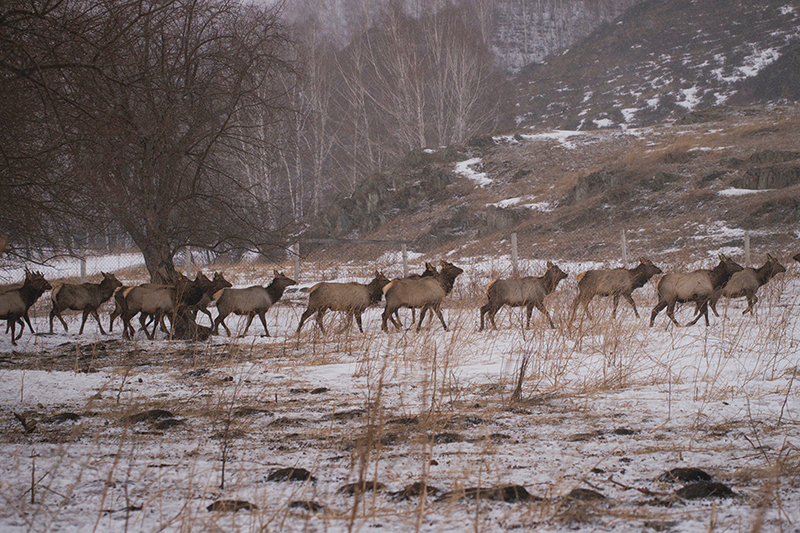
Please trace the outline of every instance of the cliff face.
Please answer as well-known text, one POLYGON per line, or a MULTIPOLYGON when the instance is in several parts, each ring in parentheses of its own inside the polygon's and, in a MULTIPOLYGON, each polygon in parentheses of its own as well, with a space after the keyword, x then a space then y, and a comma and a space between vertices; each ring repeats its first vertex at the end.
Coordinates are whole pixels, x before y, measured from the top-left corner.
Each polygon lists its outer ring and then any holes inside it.
POLYGON ((513 71, 531 63, 540 63, 549 55, 567 48, 587 36, 605 22, 616 19, 628 8, 643 0, 500 0, 494 8, 496 27, 492 43, 493 49, 501 64, 513 71))
POLYGON ((649 125, 725 104, 741 104, 796 101, 797 94, 798 43, 800 39, 800 10, 782 0, 762 0, 747 2, 728 0, 709 2, 686 0, 647 0, 631 7, 613 23, 601 25, 587 37, 563 52, 548 57, 546 63, 528 66, 517 77, 518 124, 578 129, 649 125))

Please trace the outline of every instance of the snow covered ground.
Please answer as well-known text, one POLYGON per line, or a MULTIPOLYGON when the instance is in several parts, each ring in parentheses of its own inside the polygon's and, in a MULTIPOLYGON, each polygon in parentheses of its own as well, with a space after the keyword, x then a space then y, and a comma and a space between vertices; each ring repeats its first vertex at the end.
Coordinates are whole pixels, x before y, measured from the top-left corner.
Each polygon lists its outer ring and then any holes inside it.
MULTIPOLYGON (((653 281, 635 294, 641 319, 623 302, 617 320, 611 320, 607 300, 593 301, 594 320, 579 318, 568 328, 568 308, 575 293, 576 264, 565 268, 571 275, 547 301, 557 327, 551 331, 536 310, 532 329, 522 330, 520 309, 500 311, 498 331, 477 331, 481 296, 469 287, 481 287, 489 267, 475 262, 459 280, 445 313, 449 332, 436 321, 421 332, 380 332, 380 309, 369 309, 364 318, 365 333, 341 332, 342 318, 329 316, 328 336, 322 336, 310 322, 298 336, 294 331, 303 308, 299 303, 278 305, 268 312, 269 339, 256 319, 247 338, 214 337, 207 343, 120 340, 118 323, 113 335, 101 336, 91 318, 85 335, 77 337, 78 317, 72 314, 69 333, 24 335, 16 348, 0 336, 0 444, 5 459, 0 466, 0 531, 497 531, 501 530, 580 531, 800 531, 800 397, 797 372, 800 355, 800 281, 796 265, 761 289, 756 317, 742 316, 743 302, 734 300, 722 318, 711 317, 711 327, 673 328, 662 312, 652 329, 647 325, 655 294, 653 281), (663 472, 676 467, 699 467, 735 492, 734 498, 679 499, 674 494, 683 484, 656 480, 663 472), (475 487, 487 489, 518 484, 533 496, 526 502, 457 497, 475 487), (270 481, 279 468, 306 468, 314 480, 270 481), (430 495, 401 499, 396 493, 418 481, 426 481, 430 495), (218 500, 239 500, 240 512, 208 511, 207 507, 218 500), (573 489, 590 489, 606 499, 586 501, 566 498, 573 489), (351 494, 348 483, 377 482, 380 490, 351 494), (520 398, 513 397, 522 360, 527 362, 520 398), (14 413, 23 417, 31 430, 26 432, 14 413), (433 489, 456 492, 444 498, 433 489)), ((686 305, 676 315, 683 324, 693 316, 686 305)), ((37 316, 33 326, 47 332, 46 316, 37 316)))

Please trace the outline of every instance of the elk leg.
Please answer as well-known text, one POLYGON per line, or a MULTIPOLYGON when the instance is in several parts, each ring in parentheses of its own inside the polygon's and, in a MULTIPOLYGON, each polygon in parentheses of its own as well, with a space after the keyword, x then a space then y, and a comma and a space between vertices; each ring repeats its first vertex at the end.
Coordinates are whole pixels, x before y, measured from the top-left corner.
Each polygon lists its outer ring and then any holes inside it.
POLYGON ((355 315, 355 319, 358 326, 360 332, 363 333, 362 321, 362 317, 360 313, 356 314, 355 315))
POLYGON ((92 309, 91 313, 93 317, 97 320, 98 326, 102 335, 106 335, 106 333, 103 328, 98 314, 97 309, 92 309))
POLYGON ((744 314, 748 312, 749 311, 752 315, 754 312, 754 306, 758 300, 758 299, 757 295, 753 293, 752 295, 750 294, 747 295, 748 307, 744 310, 742 314, 744 314))
POLYGON ((266 309, 258 314, 262 324, 265 330, 265 336, 270 338, 270 334, 267 327, 267 323, 265 317, 266 309))
POLYGON ((250 313, 249 315, 248 313, 248 318, 246 326, 244 331, 241 336, 245 336, 255 316, 255 313, 250 313))
POLYGON ((667 307, 667 303, 663 300, 659 300, 657 304, 653 309, 651 313, 651 317, 649 327, 653 327, 656 316, 660 313, 660 311, 667 307))
POLYGON ((497 330, 496 322, 495 321, 495 317, 497 313, 502 306, 503 305, 499 306, 493 306, 489 313, 490 322, 491 322, 493 330, 497 330))
POLYGON ((323 318, 326 311, 325 309, 321 309, 317 311, 316 321, 319 328, 324 336, 325 332, 323 322, 323 318))
POLYGON ((613 303, 612 312, 612 318, 613 320, 616 316, 620 294, 614 294, 612 298, 613 303))
MULTIPOLYGON (((443 316, 441 309, 439 305, 437 305, 432 308, 438 317, 445 331, 448 331, 448 329, 444 319, 443 316)), ((422 321, 423 320, 420 320, 420 325, 422 321)))
POLYGON ((418 332, 421 330, 422 324, 428 310, 428 306, 426 305, 421 308, 421 312, 419 321, 417 325, 416 330, 418 332))
POLYGON ((636 305, 632 297, 632 295, 628 294, 624 295, 626 299, 630 304, 634 311, 636 318, 640 318, 636 305))
POLYGON ((387 306, 382 314, 382 323, 381 327, 384 332, 388 333, 387 321, 391 313, 387 304, 387 306))
POLYGON ((297 330, 297 334, 298 333, 300 332, 302 327, 305 322, 310 316, 314 314, 314 312, 311 308, 307 308, 303 313, 301 317, 297 330))
POLYGON ((676 302, 671 302, 671 303, 667 305, 667 309, 666 311, 667 315, 671 320, 677 327, 681 327, 679 323, 677 321, 674 316, 674 311, 676 304, 676 302))
MULTIPOLYGON (((555 327, 550 315, 548 311, 545 307, 543 303, 540 304, 536 306, 539 311, 544 314, 548 321, 551 329, 555 329, 555 327)), ((529 313, 529 320, 530 318, 530 311, 529 313)))
POLYGON ((82 335, 84 330, 85 324, 91 311, 89 308, 83 310, 82 316, 82 320, 81 325, 79 329, 79 335, 82 335))

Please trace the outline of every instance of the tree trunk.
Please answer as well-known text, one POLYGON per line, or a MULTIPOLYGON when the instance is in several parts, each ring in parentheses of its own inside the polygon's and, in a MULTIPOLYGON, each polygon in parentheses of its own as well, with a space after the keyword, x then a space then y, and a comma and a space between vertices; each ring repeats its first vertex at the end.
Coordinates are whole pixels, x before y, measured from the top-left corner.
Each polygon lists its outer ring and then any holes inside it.
POLYGON ((150 274, 152 283, 156 283, 176 286, 176 300, 173 315, 169 317, 172 324, 172 339, 183 340, 207 340, 211 334, 210 328, 197 324, 184 299, 186 288, 186 278, 175 269, 173 258, 174 254, 168 243, 159 243, 147 242, 137 244, 144 257, 146 266, 150 274))

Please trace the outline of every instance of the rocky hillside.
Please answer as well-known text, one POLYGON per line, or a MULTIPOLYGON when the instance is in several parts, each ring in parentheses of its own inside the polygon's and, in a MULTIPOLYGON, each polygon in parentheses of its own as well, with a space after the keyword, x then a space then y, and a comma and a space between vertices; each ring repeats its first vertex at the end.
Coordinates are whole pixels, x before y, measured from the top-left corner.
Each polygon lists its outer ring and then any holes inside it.
POLYGON ((496 2, 494 7, 495 27, 493 32, 492 47, 500 63, 512 70, 517 70, 531 63, 541 63, 550 55, 569 47, 587 36, 603 23, 615 20, 628 8, 643 0, 572 0, 568 2, 557 0, 501 0, 496 2))
POLYGON ((342 200, 327 210, 307 236, 409 240, 414 250, 432 255, 457 250, 468 255, 507 253, 509 233, 517 232, 521 253, 538 257, 603 261, 620 259, 620 232, 625 229, 630 256, 651 255, 667 261, 701 260, 708 251, 725 250, 741 255, 745 230, 750 233, 753 253, 800 251, 800 166, 800 108, 754 106, 718 108, 712 118, 696 116, 690 122, 626 130, 606 129, 583 132, 539 132, 522 130, 514 134, 474 140, 469 144, 432 151, 413 152, 390 174, 375 177, 354 196, 342 200))
POLYGON ((604 261, 619 260, 621 231, 625 230, 630 256, 650 254, 663 260, 695 260, 722 248, 741 254, 745 230, 750 233, 753 253, 800 251, 800 105, 800 10, 783 2, 693 2, 685 0, 662 0, 637 3, 615 23, 606 25, 569 50, 523 72, 518 79, 519 129, 492 137, 476 138, 465 144, 410 153, 396 168, 365 183, 355 195, 335 202, 308 232, 309 236, 410 240, 413 250, 433 254, 457 250, 468 255, 507 253, 510 232, 518 233, 521 253, 540 257, 604 261))
POLYGON ((545 63, 531 65, 517 77, 518 123, 524 126, 548 126, 569 129, 592 129, 622 125, 648 125, 727 103, 748 104, 757 101, 797 101, 800 72, 800 8, 785 0, 760 0, 749 2, 722 0, 711 2, 687 0, 649 0, 629 8, 617 21, 602 26, 577 45, 559 54, 549 57, 545 63))

